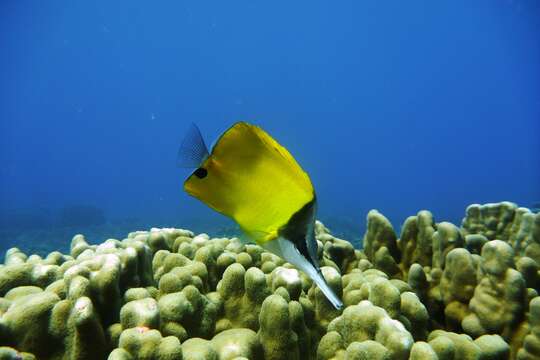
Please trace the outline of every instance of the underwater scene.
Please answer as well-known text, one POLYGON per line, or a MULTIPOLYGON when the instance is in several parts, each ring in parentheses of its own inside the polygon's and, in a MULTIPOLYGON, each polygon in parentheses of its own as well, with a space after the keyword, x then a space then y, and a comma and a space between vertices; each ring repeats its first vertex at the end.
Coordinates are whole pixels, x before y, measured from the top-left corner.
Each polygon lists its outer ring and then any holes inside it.
POLYGON ((535 0, 373 1, 194 1, 65 1, 0 1, 0 359, 91 360, 246 360, 384 360, 459 360, 540 359, 540 2, 535 0))

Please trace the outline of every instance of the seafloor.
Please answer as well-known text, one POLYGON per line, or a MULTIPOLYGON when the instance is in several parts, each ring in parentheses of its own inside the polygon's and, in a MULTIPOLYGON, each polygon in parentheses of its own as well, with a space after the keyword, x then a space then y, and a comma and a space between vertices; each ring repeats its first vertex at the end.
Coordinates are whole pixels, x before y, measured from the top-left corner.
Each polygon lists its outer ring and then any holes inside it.
POLYGON ((0 359, 334 359, 540 359, 540 215, 508 202, 496 204, 470 205, 460 227, 445 221, 437 224, 428 210, 406 219, 398 236, 385 216, 374 210, 369 212, 362 250, 357 250, 347 241, 336 238, 320 221, 315 225, 323 274, 332 288, 343 297, 344 310, 335 310, 307 277, 279 258, 254 245, 245 245, 235 238, 215 238, 181 229, 154 229, 129 233, 124 240, 110 239, 99 245, 89 245, 83 235, 74 235, 69 255, 54 251, 45 257, 24 254, 17 248, 8 249, 0 274, 0 359))

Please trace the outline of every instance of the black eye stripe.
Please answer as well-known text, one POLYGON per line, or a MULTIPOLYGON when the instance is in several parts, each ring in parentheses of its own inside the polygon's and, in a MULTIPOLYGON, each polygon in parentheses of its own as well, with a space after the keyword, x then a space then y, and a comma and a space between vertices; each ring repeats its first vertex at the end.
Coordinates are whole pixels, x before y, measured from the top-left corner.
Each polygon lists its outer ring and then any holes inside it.
POLYGON ((195 176, 196 176, 201 179, 205 178, 208 175, 208 171, 204 168, 199 168, 194 171, 195 176))

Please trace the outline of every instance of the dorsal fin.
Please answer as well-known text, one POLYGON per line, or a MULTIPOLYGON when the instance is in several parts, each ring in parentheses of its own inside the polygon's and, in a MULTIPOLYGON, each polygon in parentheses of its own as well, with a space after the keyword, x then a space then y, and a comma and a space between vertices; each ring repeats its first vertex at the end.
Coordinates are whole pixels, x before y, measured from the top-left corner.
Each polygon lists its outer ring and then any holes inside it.
POLYGON ((197 168, 209 156, 209 152, 199 129, 195 123, 191 123, 189 128, 179 148, 177 156, 177 166, 184 168, 197 168))

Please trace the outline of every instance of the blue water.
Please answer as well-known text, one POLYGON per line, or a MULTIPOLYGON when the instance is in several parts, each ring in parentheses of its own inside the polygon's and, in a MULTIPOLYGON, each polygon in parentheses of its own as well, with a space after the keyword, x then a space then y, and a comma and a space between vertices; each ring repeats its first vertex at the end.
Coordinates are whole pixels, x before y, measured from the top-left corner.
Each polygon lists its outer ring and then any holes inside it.
POLYGON ((120 236, 128 231, 153 226, 177 226, 218 233, 232 224, 183 192, 181 185, 187 171, 175 167, 176 150, 190 122, 197 122, 209 144, 234 121, 245 120, 260 125, 287 147, 311 176, 319 197, 319 217, 353 239, 362 237, 367 211, 376 207, 398 227, 406 217, 422 209, 431 209, 437 221, 448 220, 459 224, 467 204, 510 200, 526 207, 540 200, 540 3, 535 0, 511 1, 253 1, 30 1, 20 0, 0 3, 0 250, 16 245, 27 250, 66 246, 74 233, 85 232, 93 242, 120 236), (102 213, 107 221, 67 226, 58 215, 74 206, 85 206, 102 213))

